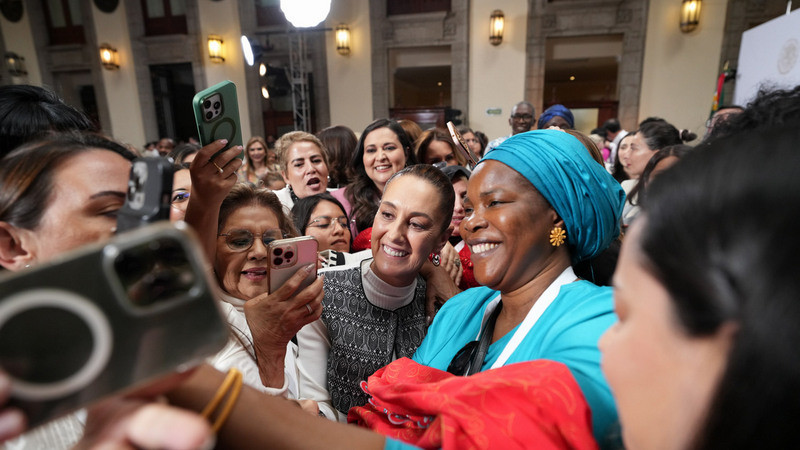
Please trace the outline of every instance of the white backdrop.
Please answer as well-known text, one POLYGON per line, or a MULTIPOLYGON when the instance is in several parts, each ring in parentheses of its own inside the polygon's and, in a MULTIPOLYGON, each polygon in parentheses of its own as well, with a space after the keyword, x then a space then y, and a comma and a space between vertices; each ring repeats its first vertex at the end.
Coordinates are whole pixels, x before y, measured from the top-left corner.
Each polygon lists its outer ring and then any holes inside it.
POLYGON ((745 106, 755 95, 761 86, 770 87, 790 88, 800 84, 800 8, 790 14, 779 17, 743 33, 739 57, 739 65, 737 69, 737 78, 734 99, 735 104, 745 106))

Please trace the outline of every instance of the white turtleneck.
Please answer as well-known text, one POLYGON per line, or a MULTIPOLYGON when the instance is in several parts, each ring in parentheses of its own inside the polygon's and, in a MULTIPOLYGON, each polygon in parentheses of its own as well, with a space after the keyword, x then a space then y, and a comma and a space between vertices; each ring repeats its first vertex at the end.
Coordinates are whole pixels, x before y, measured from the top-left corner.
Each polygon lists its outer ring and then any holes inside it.
MULTIPOLYGON (((330 419, 346 422, 346 415, 341 415, 332 405, 330 395, 327 389, 327 370, 328 358, 331 344, 327 328, 322 320, 318 319, 314 322, 303 327, 297 334, 299 346, 298 357, 297 361, 300 389, 299 395, 301 399, 311 399, 317 401, 320 411, 330 419)), ((416 278, 409 286, 399 287, 393 286, 382 280, 371 268, 372 258, 361 261, 360 267, 362 286, 366 297, 370 303, 377 307, 389 310, 395 310, 407 305, 413 301, 417 283, 416 278)), ((339 270, 347 270, 353 267, 332 267, 319 271, 322 273, 339 270)))

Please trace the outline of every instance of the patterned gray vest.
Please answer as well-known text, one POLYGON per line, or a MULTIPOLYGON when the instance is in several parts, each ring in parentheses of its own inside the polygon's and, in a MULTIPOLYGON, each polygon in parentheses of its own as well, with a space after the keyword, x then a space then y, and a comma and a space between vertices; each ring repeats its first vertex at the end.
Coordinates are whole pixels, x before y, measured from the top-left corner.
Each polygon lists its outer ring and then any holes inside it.
POLYGON ((325 273, 322 319, 327 328, 331 344, 327 367, 327 388, 331 396, 333 407, 346 414, 351 407, 367 404, 368 396, 360 389, 360 383, 379 369, 392 361, 394 352, 397 358, 411 357, 421 343, 427 331, 425 315, 425 295, 426 285, 423 279, 418 277, 413 302, 399 309, 390 311, 373 305, 368 301, 363 289, 360 268, 325 273))

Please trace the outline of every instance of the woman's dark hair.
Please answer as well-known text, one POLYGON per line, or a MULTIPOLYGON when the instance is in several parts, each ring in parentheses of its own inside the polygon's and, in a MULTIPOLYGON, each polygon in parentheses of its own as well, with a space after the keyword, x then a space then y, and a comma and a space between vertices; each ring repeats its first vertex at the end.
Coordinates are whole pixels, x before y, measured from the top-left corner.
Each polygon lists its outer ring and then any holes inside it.
POLYGON ((737 135, 698 147, 652 184, 643 208, 644 216, 640 245, 646 267, 667 289, 679 324, 690 337, 714 335, 724 325, 733 323, 735 330, 723 374, 715 392, 708 414, 695 439, 694 449, 800 448, 800 401, 800 359, 797 348, 800 337, 800 267, 798 261, 800 213, 794 206, 800 204, 800 156, 796 146, 800 138, 800 121, 780 129, 737 135))
POLYGON ((655 151, 668 146, 682 144, 681 133, 672 125, 662 119, 649 118, 641 123, 638 131, 643 137, 645 142, 650 149, 655 151))
MULTIPOLYGON (((328 193, 322 193, 302 198, 295 202, 291 210, 294 225, 299 233, 305 235, 308 224, 314 210, 319 203, 325 201, 335 204, 339 208, 346 217, 346 212, 344 207, 338 200, 328 193)), ((345 229, 349 233, 349 227, 345 229)))
POLYGON ((459 165, 466 166, 466 162, 460 152, 457 151, 452 138, 447 130, 437 127, 424 131, 418 138, 415 145, 415 152, 416 160, 420 163, 425 163, 426 159, 426 155, 428 148, 432 142, 437 141, 444 142, 451 149, 453 156, 459 165))
POLYGON ((412 144, 402 127, 394 120, 385 118, 376 120, 367 126, 362 133, 350 162, 354 173, 354 178, 346 189, 346 196, 352 207, 351 216, 355 221, 357 230, 362 231, 372 226, 373 220, 378 208, 378 203, 382 193, 375 184, 367 175, 364 165, 363 158, 365 150, 365 139, 372 132, 381 128, 389 128, 397 137, 403 149, 407 166, 416 164, 416 160, 412 150, 412 144))
POLYGON ((644 169, 638 181, 628 194, 631 205, 639 205, 646 201, 647 190, 651 181, 651 174, 659 162, 668 157, 673 156, 679 159, 683 158, 687 154, 692 150, 692 147, 681 144, 680 145, 668 146, 656 151, 650 159, 644 169))
POLYGON ((619 140, 617 147, 617 151, 614 164, 612 171, 612 175, 618 182, 623 183, 621 182, 627 180, 630 178, 623 168, 619 154, 619 150, 622 144, 625 139, 632 139, 635 135, 638 130, 633 130, 635 131, 630 132, 619 140))
POLYGON ((175 147, 167 156, 173 159, 176 164, 180 164, 184 162, 184 159, 199 152, 201 148, 200 144, 190 143, 183 143, 175 147))
POLYGON ((762 88, 752 102, 749 103, 742 113, 728 116, 724 121, 715 125, 707 139, 716 139, 746 130, 753 130, 779 126, 794 122, 800 122, 800 84, 792 89, 786 90, 773 90, 762 88))
POLYGON ((428 183, 434 187, 439 195, 439 209, 445 213, 444 221, 441 225, 441 231, 445 231, 449 227, 452 217, 453 210, 455 202, 455 192, 449 177, 436 167, 426 164, 417 164, 405 168, 392 175, 386 184, 386 189, 396 179, 403 176, 413 176, 428 183))
POLYGON ((242 207, 253 206, 263 207, 270 210, 276 217, 279 223, 279 227, 285 237, 296 237, 299 235, 291 219, 287 217, 280 201, 274 193, 270 189, 256 187, 248 183, 237 183, 231 190, 221 204, 218 219, 218 233, 221 232, 231 214, 242 207))
POLYGON ((316 135, 326 148, 329 160, 328 163, 330 181, 328 185, 329 188, 345 186, 349 181, 351 177, 350 172, 350 161, 358 143, 358 140, 354 132, 348 127, 339 125, 326 128, 318 132, 316 135))
POLYGON ((0 221, 6 222, 20 228, 32 230, 37 228, 50 202, 55 174, 61 164, 73 156, 88 151, 98 149, 111 151, 131 161, 136 157, 133 153, 120 144, 97 134, 87 133, 66 133, 51 135, 42 140, 29 143, 16 149, 4 157, 0 166, 0 221))
POLYGON ((7 85, 0 87, 0 158, 24 143, 41 137, 51 132, 80 131, 97 131, 97 127, 85 114, 66 104, 52 92, 41 87, 26 85, 7 85))
POLYGON ((478 139, 481 145, 481 152, 479 156, 482 157, 484 153, 489 141, 488 136, 484 133, 480 131, 475 131, 474 133, 475 135, 478 139))

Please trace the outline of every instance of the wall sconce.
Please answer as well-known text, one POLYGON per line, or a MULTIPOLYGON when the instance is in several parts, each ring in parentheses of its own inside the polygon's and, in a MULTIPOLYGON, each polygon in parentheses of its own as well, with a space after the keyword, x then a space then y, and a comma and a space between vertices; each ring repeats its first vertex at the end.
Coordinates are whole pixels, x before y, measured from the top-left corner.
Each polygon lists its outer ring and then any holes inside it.
POLYGON ((500 45, 503 39, 504 25, 504 13, 500 10, 494 10, 490 17, 490 43, 495 46, 500 45))
POLYGON ((349 27, 345 24, 341 24, 336 27, 335 31, 335 35, 337 48, 337 52, 341 55, 346 56, 350 54, 350 32, 349 27))
POLYGON ((696 29, 699 23, 699 18, 701 7, 701 0, 682 0, 682 3, 680 17, 680 28, 683 33, 688 33, 696 29))
POLYGON ((212 62, 217 63, 223 63, 225 60, 223 54, 223 41, 221 37, 216 35, 208 35, 208 47, 209 57, 212 62))
POLYGON ((115 70, 119 69, 119 56, 117 50, 109 45, 104 43, 100 45, 99 49, 100 51, 100 59, 102 64, 105 69, 110 70, 115 70))
POLYGON ((27 75, 27 71, 25 69, 24 61, 24 57, 21 56, 13 52, 6 52, 4 56, 5 63, 7 71, 12 76, 22 76, 27 75))

